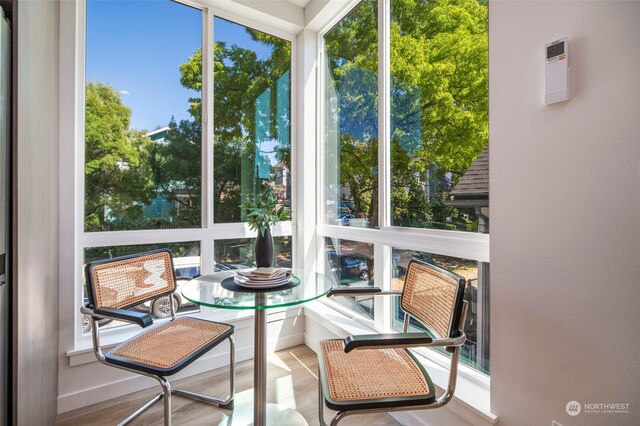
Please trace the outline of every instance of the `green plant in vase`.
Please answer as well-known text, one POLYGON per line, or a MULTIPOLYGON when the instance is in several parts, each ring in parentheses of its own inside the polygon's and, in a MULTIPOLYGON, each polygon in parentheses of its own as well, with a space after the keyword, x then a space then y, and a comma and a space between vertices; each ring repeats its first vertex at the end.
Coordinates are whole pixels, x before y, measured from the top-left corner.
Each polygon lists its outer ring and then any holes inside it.
POLYGON ((257 198, 257 200, 250 200, 242 203, 241 207, 247 210, 246 220, 250 229, 257 232, 255 247, 255 259, 257 267, 272 267, 274 255, 273 250, 273 240, 271 232, 271 227, 279 222, 287 220, 291 217, 281 204, 278 204, 278 198, 272 189, 268 186, 257 198))

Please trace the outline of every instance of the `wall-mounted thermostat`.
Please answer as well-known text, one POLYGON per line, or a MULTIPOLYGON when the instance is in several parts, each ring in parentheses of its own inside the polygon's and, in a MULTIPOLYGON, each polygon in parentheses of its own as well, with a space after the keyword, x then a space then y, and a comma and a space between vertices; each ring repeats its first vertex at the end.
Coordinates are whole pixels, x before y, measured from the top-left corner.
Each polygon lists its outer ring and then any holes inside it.
POLYGON ((544 103, 547 105, 559 102, 570 100, 570 91, 568 38, 564 37, 545 45, 545 84, 544 103))

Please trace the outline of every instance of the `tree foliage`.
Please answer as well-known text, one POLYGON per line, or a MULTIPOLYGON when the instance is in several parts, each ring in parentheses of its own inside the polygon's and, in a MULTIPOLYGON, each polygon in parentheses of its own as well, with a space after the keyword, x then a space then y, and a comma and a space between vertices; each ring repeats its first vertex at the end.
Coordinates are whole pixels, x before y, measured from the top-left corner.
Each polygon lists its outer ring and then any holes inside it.
MULTIPOLYGON (((487 6, 485 0, 391 0, 391 198, 395 225, 448 227, 447 221, 469 226, 457 210, 444 205, 444 197, 488 143, 488 95, 487 6)), ((202 175, 202 99, 198 95, 189 99, 190 119, 177 122, 171 118, 163 143, 149 141, 140 130, 130 129, 131 110, 123 104, 118 93, 110 85, 89 82, 86 91, 85 229, 140 229, 154 226, 143 210, 156 195, 176 205, 173 226, 192 227, 200 225, 202 175)), ((270 48, 270 54, 259 57, 255 51, 229 42, 216 41, 214 52, 214 209, 216 222, 236 222, 244 219, 240 206, 245 195, 257 194, 264 183, 256 176, 256 164, 273 156, 290 170, 290 111, 278 103, 278 84, 289 76, 291 53, 290 42, 246 28, 252 39, 270 48), (272 153, 259 152, 255 146, 266 139, 273 144, 272 153), (258 99, 266 99, 269 117, 259 117, 258 99)), ((378 220, 378 62, 377 1, 365 0, 325 35, 327 88, 335 99, 326 99, 327 134, 336 138, 339 185, 347 188, 357 216, 368 218, 374 227, 378 220)), ((197 49, 179 68, 181 85, 202 93, 202 51, 197 49)))
MULTIPOLYGON (((99 83, 87 83, 86 112, 86 226, 88 230, 141 229, 158 226, 187 227, 200 226, 201 206, 202 166, 202 98, 197 96, 189 98, 189 119, 176 122, 172 117, 168 124, 168 129, 160 141, 151 142, 141 130, 130 129, 131 110, 121 102, 119 93, 110 86, 99 83), (171 213, 172 224, 168 224, 164 218, 151 218, 143 208, 158 196, 175 206, 171 213)), ((243 193, 258 188, 262 183, 255 177, 255 167, 256 153, 256 125, 266 126, 263 137, 277 141, 273 154, 290 169, 290 120, 288 108, 278 110, 276 103, 276 84, 290 69, 290 42, 250 29, 246 29, 253 39, 270 47, 272 51, 268 58, 259 59, 255 51, 232 44, 217 41, 214 52, 215 93, 214 148, 214 209, 216 222, 236 222, 241 220, 240 206, 243 193), (269 98, 270 116, 258 124, 255 100, 265 93, 274 93, 269 98), (287 117, 275 117, 279 112, 287 117)), ((197 92, 202 92, 202 52, 198 48, 179 68, 181 85, 197 92)), ((290 81, 286 80, 287 95, 290 81)))
POLYGON ((149 163, 148 149, 150 142, 141 131, 129 129, 131 110, 122 103, 119 93, 111 86, 101 83, 88 82, 86 86, 85 172, 85 230, 91 231, 125 229, 139 225, 144 221, 143 206, 150 201, 153 196, 152 172, 149 163))
MULTIPOLYGON (((220 41, 216 42, 214 49, 214 162, 214 209, 216 222, 236 222, 241 220, 240 204, 244 193, 256 194, 262 182, 255 175, 256 145, 258 141, 256 127, 268 122, 265 138, 276 142, 275 156, 290 169, 290 119, 287 110, 287 118, 276 117, 276 82, 290 69, 290 42, 252 29, 246 29, 253 39, 271 47, 273 52, 266 58, 261 60, 253 50, 220 41), (256 99, 268 92, 271 116, 259 121, 256 117, 256 99)), ((198 49, 180 68, 182 85, 193 90, 201 91, 202 52, 198 49)), ((191 98, 190 114, 199 121, 202 105, 201 98, 191 98)))
POLYGON ((419 159, 415 167, 436 168, 462 175, 488 143, 488 32, 487 6, 475 0, 439 0, 424 2, 417 0, 392 1, 391 48, 391 73, 394 84, 392 98, 395 102, 392 126, 392 134, 401 140, 409 129, 421 128, 421 143, 416 153, 419 159))
POLYGON ((151 165, 153 172, 156 193, 176 206, 171 213, 177 227, 199 227, 201 220, 201 159, 202 145, 201 141, 202 129, 200 120, 182 120, 178 123, 172 118, 169 124, 164 141, 153 145, 150 150, 151 165))
MULTIPOLYGON (((395 224, 414 226, 438 226, 439 222, 457 220, 460 216, 457 210, 444 206, 442 191, 454 185, 488 143, 488 63, 487 2, 475 0, 392 0, 391 43, 391 193, 395 224), (442 189, 437 195, 429 191, 430 186, 442 189)), ((353 201, 366 200, 358 212, 366 214, 373 226, 377 224, 377 141, 378 137, 377 106, 377 1, 365 0, 331 30, 325 37, 327 56, 327 74, 335 90, 336 106, 325 114, 338 123, 338 139, 340 154, 340 183, 348 188, 353 201)), ((467 223, 461 219, 461 227, 467 223)))

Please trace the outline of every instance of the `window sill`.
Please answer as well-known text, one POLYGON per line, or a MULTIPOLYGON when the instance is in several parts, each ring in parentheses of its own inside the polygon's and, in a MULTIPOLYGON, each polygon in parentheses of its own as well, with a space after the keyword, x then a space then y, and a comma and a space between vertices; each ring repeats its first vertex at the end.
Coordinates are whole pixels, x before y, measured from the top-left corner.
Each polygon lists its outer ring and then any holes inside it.
MULTIPOLYGON (((455 396, 449 405, 450 410, 472 424, 483 422, 493 424, 497 422, 497 416, 490 411, 490 378, 460 363, 455 396)), ((340 312, 332 307, 329 302, 314 301, 304 305, 305 315, 315 321, 327 330, 335 335, 340 336, 374 333, 379 332, 369 325, 360 322, 340 312)), ((449 358, 432 350, 425 350, 415 351, 417 356, 429 373, 435 385, 442 389, 447 387, 449 358)), ((321 340, 310 336, 310 340, 317 342, 321 340)), ((311 347, 315 351, 319 349, 311 347)))

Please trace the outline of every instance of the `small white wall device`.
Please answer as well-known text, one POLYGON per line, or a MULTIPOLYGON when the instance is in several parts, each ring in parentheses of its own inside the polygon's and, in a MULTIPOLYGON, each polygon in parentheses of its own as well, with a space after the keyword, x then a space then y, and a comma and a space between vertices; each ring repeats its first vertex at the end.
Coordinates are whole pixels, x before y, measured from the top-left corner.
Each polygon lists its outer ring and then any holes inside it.
POLYGON ((544 103, 547 105, 569 100, 571 95, 570 92, 570 77, 568 39, 569 38, 565 37, 554 41, 545 45, 545 84, 544 103))

